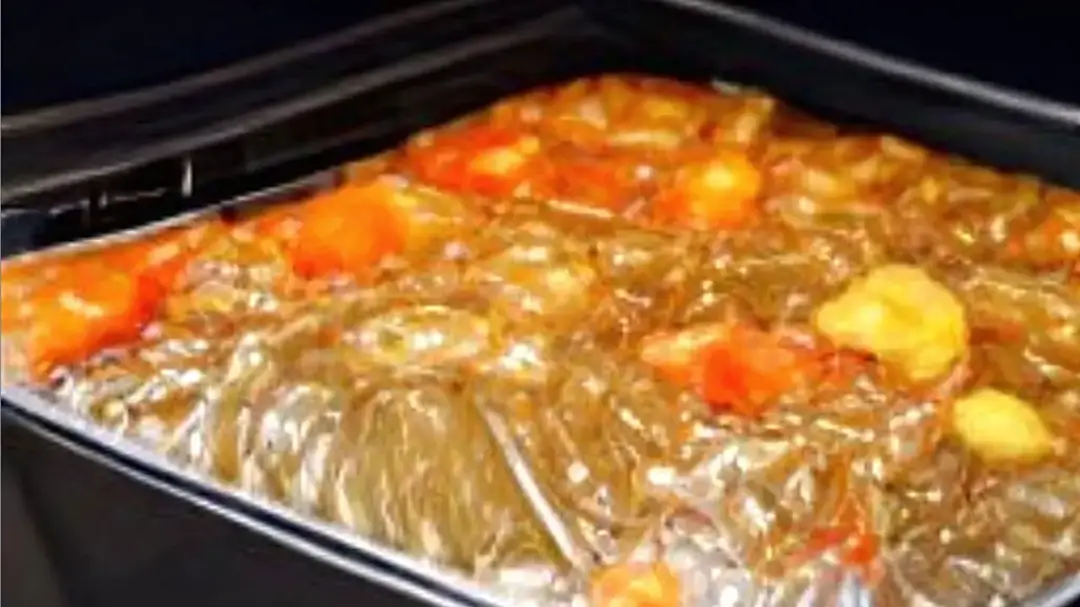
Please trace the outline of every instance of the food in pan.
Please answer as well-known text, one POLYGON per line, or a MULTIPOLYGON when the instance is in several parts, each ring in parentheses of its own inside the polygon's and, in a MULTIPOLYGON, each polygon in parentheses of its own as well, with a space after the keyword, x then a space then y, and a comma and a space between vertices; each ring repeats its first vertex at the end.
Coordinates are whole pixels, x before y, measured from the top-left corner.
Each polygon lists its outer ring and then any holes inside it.
POLYGON ((1025 177, 998 173, 894 137, 820 122, 757 92, 724 92, 649 77, 596 77, 512 98, 458 122, 418 134, 398 149, 348 168, 335 187, 265 209, 243 209, 108 246, 10 260, 3 265, 4 382, 31 385, 77 413, 220 480, 474 577, 519 604, 589 602, 597 607, 830 603, 852 582, 881 604, 962 605, 1013 603, 1080 569, 1080 194, 1025 177))

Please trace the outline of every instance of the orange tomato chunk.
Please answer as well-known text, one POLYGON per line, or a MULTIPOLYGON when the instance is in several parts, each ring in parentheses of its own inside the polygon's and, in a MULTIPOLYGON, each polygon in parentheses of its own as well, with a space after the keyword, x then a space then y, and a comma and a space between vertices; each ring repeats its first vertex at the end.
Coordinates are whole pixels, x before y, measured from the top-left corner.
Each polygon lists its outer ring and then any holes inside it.
POLYGON ((244 220, 239 224, 237 228, 248 230, 257 237, 272 242, 282 250, 287 251, 293 247, 299 237, 303 223, 301 219, 302 204, 291 203, 264 211, 244 220))
POLYGON ((295 271, 302 276, 311 278, 332 275, 348 275, 362 279, 383 257, 403 251, 407 235, 407 225, 394 201, 397 194, 393 187, 381 180, 365 185, 349 185, 321 195, 310 201, 300 212, 301 223, 295 243, 290 252, 295 271))
POLYGON ((678 578, 670 568, 661 562, 654 564, 623 564, 610 567, 604 570, 595 578, 591 587, 591 607, 679 607, 681 600, 681 585, 678 578))
POLYGON ((540 144, 536 137, 519 131, 486 125, 479 125, 435 134, 432 139, 416 141, 409 149, 408 164, 422 181, 454 191, 492 197, 511 196, 538 171, 540 144))
POLYGON ((184 272, 189 261, 216 235, 223 233, 219 221, 190 227, 170 229, 150 237, 117 245, 103 251, 76 254, 47 264, 32 263, 5 267, 3 279, 3 331, 7 334, 18 334, 26 368, 33 378, 43 380, 55 367, 80 362, 101 349, 137 339, 184 272))
POLYGON ((75 363, 90 357, 100 349, 136 339, 152 316, 156 303, 156 293, 147 289, 145 282, 136 277, 95 264, 81 263, 65 269, 58 281, 40 290, 24 303, 24 351, 29 372, 34 379, 44 380, 55 367, 75 363))
POLYGON ((725 323, 710 323, 672 333, 666 332, 650 335, 642 341, 640 355, 642 360, 659 371, 668 379, 677 384, 686 385, 692 382, 702 354, 709 346, 726 339, 731 327, 725 323))
POLYGON ((725 340, 710 345, 703 351, 701 389, 703 398, 714 407, 720 409, 729 407, 736 412, 745 415, 758 415, 768 403, 781 394, 796 387, 800 382, 818 374, 818 364, 808 354, 781 343, 775 336, 746 326, 735 325, 725 340))
POLYGON ((816 381, 824 376, 826 369, 812 351, 801 349, 786 343, 780 336, 738 323, 717 323, 693 327, 674 334, 660 334, 646 338, 642 343, 641 356, 644 361, 656 368, 668 379, 678 384, 695 387, 706 401, 717 411, 731 410, 744 415, 756 415, 775 398, 805 382, 816 381))
POLYGON ((703 163, 687 166, 677 172, 671 186, 657 195, 654 205, 654 214, 658 220, 693 225, 704 228, 729 229, 746 225, 757 213, 756 203, 762 188, 762 179, 758 170, 744 154, 732 151, 722 153, 703 163))
POLYGON ((142 283, 144 297, 153 298, 152 304, 160 303, 177 285, 192 260, 209 246, 214 239, 225 237, 226 229, 222 221, 215 220, 189 227, 170 229, 148 238, 130 242, 102 252, 101 260, 110 267, 134 277, 142 283))

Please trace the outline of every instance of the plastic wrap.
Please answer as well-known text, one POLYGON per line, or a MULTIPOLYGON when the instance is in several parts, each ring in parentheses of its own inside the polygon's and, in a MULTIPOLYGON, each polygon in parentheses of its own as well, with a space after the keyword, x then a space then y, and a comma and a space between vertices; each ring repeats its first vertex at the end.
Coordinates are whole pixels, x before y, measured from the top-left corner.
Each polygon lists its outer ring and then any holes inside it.
MULTIPOLYGON (((324 197, 251 216, 213 220, 138 255, 144 261, 178 246, 189 253, 136 340, 113 340, 84 358, 38 372, 34 330, 44 302, 64 297, 64 264, 102 263, 101 272, 132 258, 91 253, 17 261, 5 267, 5 360, 6 382, 37 384, 64 406, 189 468, 480 580, 518 604, 597 604, 596 579, 612 567, 661 561, 675 573, 683 605, 974 605, 1018 602, 1080 568, 1080 333, 1074 193, 968 165, 891 137, 845 132, 801 116, 760 93, 725 93, 650 80, 605 78, 513 99, 480 116, 414 139, 400 152, 350 170, 344 190, 355 186, 365 205, 324 197), (887 355, 849 349, 821 331, 818 312, 868 273, 889 263, 917 264, 957 299, 965 314, 964 351, 931 381, 909 381, 887 355), (991 466, 966 447, 950 423, 951 403, 979 387, 993 387, 1033 403, 1054 438, 1051 455, 1025 465, 991 466), (657 215, 653 208, 698 183, 680 171, 710 160, 713 150, 745 155, 763 178, 740 226, 677 202, 690 217, 657 215), (644 351, 674 335, 718 335, 735 343, 722 362, 760 344, 773 371, 740 360, 735 383, 753 394, 718 400, 701 371, 675 376, 644 351), (374 237, 365 225, 372 191, 388 198, 407 225, 405 242, 360 271, 348 265, 373 254, 347 240, 374 237), (497 179, 467 174, 491 147, 519 145, 518 132, 537 139, 545 152, 531 165, 499 156, 497 179), (319 229, 332 236, 313 253, 304 227, 321 220, 306 209, 336 208, 337 221, 319 229), (504 129, 482 139, 461 139, 474 128, 504 129), (781 381, 782 390, 749 383, 781 381)), ((744 196, 722 183, 718 196, 744 196)), ((378 243, 396 224, 379 224, 378 243)))

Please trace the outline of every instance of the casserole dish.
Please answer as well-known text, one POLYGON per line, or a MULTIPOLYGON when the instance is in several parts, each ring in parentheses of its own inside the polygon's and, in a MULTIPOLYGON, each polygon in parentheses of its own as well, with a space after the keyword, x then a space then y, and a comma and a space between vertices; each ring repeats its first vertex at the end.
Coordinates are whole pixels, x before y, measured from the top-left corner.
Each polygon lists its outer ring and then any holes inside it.
MULTIPOLYGON (((331 101, 367 106, 372 116, 385 117, 387 113, 378 111, 378 100, 390 100, 391 105, 406 100, 413 105, 408 112, 416 111, 416 99, 436 99, 438 103, 433 115, 418 119, 413 128, 451 117, 488 100, 474 83, 455 81, 454 62, 460 57, 463 67, 473 68, 472 61, 498 54, 494 67, 486 64, 487 92, 505 93, 508 81, 513 91, 584 73, 627 70, 671 73, 657 54, 651 65, 632 55, 632 45, 589 26, 576 11, 563 9, 528 24, 499 31, 486 38, 480 35, 438 48, 438 55, 444 59, 437 71, 426 71, 430 66, 415 58, 363 74, 357 81, 379 84, 370 90, 370 97, 350 98, 340 90, 322 91, 318 101, 289 103, 290 110, 261 114, 262 121, 252 119, 240 141, 251 149, 251 142, 272 141, 265 149, 274 150, 275 129, 311 119, 311 114, 298 115, 297 110, 318 107, 320 111, 343 110, 331 101), (580 63, 571 66, 531 64, 527 70, 522 66, 521 56, 550 56, 536 51, 546 49, 571 47, 582 51, 574 55, 580 63), (470 91, 461 106, 454 106, 447 90, 470 91), (595 63, 580 64, 582 57, 595 58, 595 63), (407 77, 394 79, 386 72, 407 77), (505 73, 496 71, 505 64, 505 73)), ((456 601, 484 602, 495 599, 467 582, 329 526, 215 482, 202 475, 184 471, 129 442, 112 440, 92 425, 80 425, 61 409, 45 405, 40 394, 9 384, 4 387, 7 406, 18 409, 19 419, 28 420, 57 434, 92 445, 125 468, 138 470, 146 478, 159 478, 173 487, 182 486, 187 494, 206 495, 216 507, 246 514, 250 520, 265 520, 275 529, 286 529, 294 538, 350 555, 378 570, 387 572, 456 601)), ((291 199, 303 192, 312 192, 349 178, 333 171, 308 178, 278 191, 261 194, 258 201, 234 199, 234 194, 242 194, 261 183, 267 185, 289 178, 289 170, 301 174, 317 163, 333 163, 333 154, 353 154, 359 139, 367 152, 376 151, 373 141, 382 144, 406 134, 396 129, 374 126, 361 124, 361 136, 338 149, 317 140, 322 147, 316 155, 302 153, 303 147, 283 134, 278 155, 268 153, 260 164, 247 157, 239 170, 228 171, 229 161, 209 162, 209 176, 201 183, 199 164, 191 159, 219 144, 214 135, 187 139, 183 144, 191 150, 179 164, 163 153, 158 166, 181 167, 179 184, 169 184, 178 195, 158 194, 162 204, 149 211, 159 218, 170 202, 180 208, 199 204, 216 205, 225 199, 227 207, 263 203, 275 197, 291 199)), ((100 190, 90 196, 91 204, 77 206, 79 213, 107 215, 111 209, 148 207, 145 202, 131 202, 132 196, 111 183, 124 184, 115 171, 141 162, 129 158, 86 169, 82 168, 45 179, 27 179, 26 185, 15 185, 4 205, 32 234, 34 223, 57 226, 55 218, 40 217, 41 201, 96 187, 100 190), (86 179, 91 174, 100 182, 88 186, 86 179)), ((1017 138, 1031 137, 1065 154, 1075 142, 1068 137, 1068 114, 1045 111, 1048 106, 984 108, 977 112, 961 105, 978 120, 964 124, 1004 124, 1015 128, 1011 131, 1017 138), (1046 125, 1059 125, 1059 130, 1048 129, 1046 125)), ((755 58, 746 65, 716 71, 712 61, 688 62, 674 75, 697 79, 715 73, 740 75, 739 69, 751 72, 742 81, 759 72, 760 78, 753 79, 783 92, 785 79, 759 65, 766 64, 750 36, 737 48, 755 58)), ((811 601, 866 601, 864 592, 846 576, 826 584, 812 584, 811 601)), ((836 98, 809 91, 797 96, 807 105, 832 111, 847 118, 880 121, 884 118, 835 104, 836 98)), ((1033 152, 1022 155, 991 147, 979 150, 985 158, 1012 166, 1029 168, 1041 158, 1033 152)), ((960 135, 976 133, 977 128, 949 132, 955 148, 964 151, 978 147, 976 141, 960 135)), ((931 123, 934 114, 930 112, 897 127, 912 133, 931 123)), ((851 90, 872 91, 864 81, 839 79, 833 92, 849 85, 851 90)), ((149 180, 154 173, 144 167, 126 177, 137 182, 137 176, 149 180)), ((1050 167, 1045 172, 1050 176, 1066 173, 1050 167)), ((128 216, 125 221, 138 223, 141 218, 128 216)), ((946 91, 950 94, 964 96, 965 91, 946 91)), ((890 88, 885 98, 891 98, 896 92, 890 88)), ((147 156, 154 147, 141 150, 147 156)), ((908 85, 926 87, 925 82, 908 85)), ((187 222, 191 218, 182 218, 174 221, 187 222)))

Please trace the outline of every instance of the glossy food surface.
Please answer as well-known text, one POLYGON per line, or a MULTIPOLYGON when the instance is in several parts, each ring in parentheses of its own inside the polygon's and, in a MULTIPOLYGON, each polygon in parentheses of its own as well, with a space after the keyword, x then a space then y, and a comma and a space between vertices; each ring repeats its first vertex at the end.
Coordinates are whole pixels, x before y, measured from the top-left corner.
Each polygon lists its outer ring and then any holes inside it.
POLYGON ((1001 174, 887 135, 846 130, 806 116, 759 92, 730 92, 646 77, 607 76, 527 93, 457 122, 416 135, 398 149, 347 168, 342 184, 311 197, 231 217, 205 219, 121 243, 11 260, 3 265, 4 382, 33 385, 69 409, 198 471, 474 578, 519 604, 589 604, 599 607, 833 604, 854 586, 882 605, 978 605, 1016 602, 1080 569, 1080 195, 1025 176, 1001 174))

